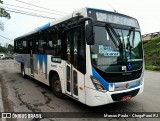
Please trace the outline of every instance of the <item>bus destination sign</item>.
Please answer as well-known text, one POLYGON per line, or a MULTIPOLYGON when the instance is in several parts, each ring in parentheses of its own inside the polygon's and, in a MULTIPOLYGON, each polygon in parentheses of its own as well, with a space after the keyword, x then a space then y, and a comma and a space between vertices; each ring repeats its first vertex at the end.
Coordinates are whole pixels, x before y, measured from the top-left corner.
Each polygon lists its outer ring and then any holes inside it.
POLYGON ((134 27, 139 28, 139 26, 137 22, 137 20, 135 20, 135 19, 124 16, 122 16, 114 14, 106 13, 96 12, 96 15, 97 21, 107 22, 117 24, 123 25, 130 26, 134 27))
POLYGON ((95 10, 89 9, 88 12, 88 16, 93 18, 95 20, 93 21, 98 21, 110 23, 122 25, 128 26, 136 28, 139 28, 139 25, 137 20, 133 18, 122 14, 110 12, 108 11, 95 10))

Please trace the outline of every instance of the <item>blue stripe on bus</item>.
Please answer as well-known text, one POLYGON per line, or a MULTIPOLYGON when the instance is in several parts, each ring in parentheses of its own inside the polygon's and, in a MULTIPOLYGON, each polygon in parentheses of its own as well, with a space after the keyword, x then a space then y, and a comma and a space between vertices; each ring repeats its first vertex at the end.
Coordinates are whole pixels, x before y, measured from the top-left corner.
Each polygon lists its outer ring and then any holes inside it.
POLYGON ((134 88, 138 86, 140 86, 140 82, 139 84, 134 84, 136 85, 129 86, 129 89, 134 88))
POLYGON ((21 60, 15 60, 18 62, 22 64, 24 64, 24 59, 23 61, 21 60))
MULTIPOLYGON (((102 85, 107 89, 105 90, 109 90, 109 86, 112 87, 113 87, 115 83, 109 83, 104 80, 97 72, 92 66, 92 72, 93 76, 99 80, 102 85)), ((138 86, 140 86, 140 82, 139 84, 134 84, 136 85, 129 86, 129 89, 134 88, 138 86)))
POLYGON ((47 24, 46 24, 40 27, 38 27, 37 31, 40 31, 46 29, 50 27, 50 23, 49 23, 47 24))
POLYGON ((105 90, 109 90, 109 83, 106 82, 96 71, 92 66, 92 72, 93 76, 99 80, 102 85, 107 89, 105 90))
POLYGON ((36 54, 36 63, 38 64, 39 61, 39 69, 37 70, 39 74, 40 72, 40 70, 45 70, 45 72, 42 72, 46 74, 45 78, 47 79, 47 66, 48 68, 47 60, 48 62, 47 55, 45 54, 36 54), (43 68, 43 64, 44 62, 44 66, 43 68))

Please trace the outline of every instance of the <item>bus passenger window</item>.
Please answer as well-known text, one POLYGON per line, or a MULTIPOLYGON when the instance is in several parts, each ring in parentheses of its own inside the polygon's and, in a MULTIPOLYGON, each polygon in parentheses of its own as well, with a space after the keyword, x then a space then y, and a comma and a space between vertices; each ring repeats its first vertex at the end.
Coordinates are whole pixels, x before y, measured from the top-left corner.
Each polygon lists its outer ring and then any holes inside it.
POLYGON ((22 42, 22 47, 23 53, 27 53, 27 43, 24 39, 22 42))
POLYGON ((61 52, 62 54, 61 49, 61 37, 60 39, 61 35, 60 37, 60 31, 56 28, 51 28, 51 29, 47 31, 46 36, 47 40, 45 40, 46 44, 45 45, 45 53, 48 54, 57 56, 61 56, 61 52))
POLYGON ((38 46, 39 53, 45 53, 46 42, 43 41, 45 40, 39 40, 39 48, 38 46))
POLYGON ((22 46, 23 48, 22 41, 23 40, 19 40, 18 39, 17 44, 18 53, 22 53, 23 52, 22 49, 23 49, 22 46))

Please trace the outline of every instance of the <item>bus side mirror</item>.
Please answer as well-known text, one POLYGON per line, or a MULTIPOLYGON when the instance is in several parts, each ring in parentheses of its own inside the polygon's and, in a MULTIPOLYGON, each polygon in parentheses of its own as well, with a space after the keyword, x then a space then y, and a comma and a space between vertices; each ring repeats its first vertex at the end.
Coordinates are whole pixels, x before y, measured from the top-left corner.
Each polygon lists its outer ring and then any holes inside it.
POLYGON ((94 30, 93 23, 93 19, 89 17, 84 17, 86 18, 82 18, 79 22, 79 23, 83 22, 88 21, 88 24, 86 26, 85 38, 88 45, 94 45, 95 41, 94 40, 94 30))
POLYGON ((86 41, 88 45, 94 45, 95 41, 94 40, 94 28, 92 22, 88 21, 90 22, 86 25, 86 41))

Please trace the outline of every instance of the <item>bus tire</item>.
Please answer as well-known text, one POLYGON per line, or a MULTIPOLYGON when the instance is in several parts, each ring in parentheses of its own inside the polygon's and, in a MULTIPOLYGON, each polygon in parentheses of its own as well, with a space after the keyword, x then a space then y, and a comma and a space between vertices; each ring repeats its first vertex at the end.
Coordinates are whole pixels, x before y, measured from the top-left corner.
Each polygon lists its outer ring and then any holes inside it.
POLYGON ((26 78, 25 70, 23 64, 21 67, 21 74, 23 78, 26 78))
POLYGON ((56 75, 55 74, 52 78, 51 85, 52 90, 55 96, 59 98, 64 98, 65 96, 62 92, 61 83, 59 77, 56 75))

